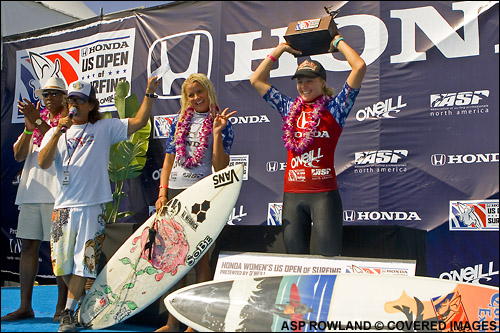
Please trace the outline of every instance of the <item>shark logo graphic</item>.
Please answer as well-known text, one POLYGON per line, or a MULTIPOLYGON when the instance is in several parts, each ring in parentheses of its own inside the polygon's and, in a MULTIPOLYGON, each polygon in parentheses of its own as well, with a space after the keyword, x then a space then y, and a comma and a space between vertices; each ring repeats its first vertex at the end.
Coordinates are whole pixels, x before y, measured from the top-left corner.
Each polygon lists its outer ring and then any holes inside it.
POLYGON ((115 111, 114 102, 115 87, 119 81, 126 80, 131 83, 135 40, 135 28, 107 32, 102 32, 84 36, 59 43, 47 44, 37 47, 16 51, 16 77, 15 90, 12 99, 12 123, 24 123, 24 115, 18 111, 17 101, 25 98, 36 104, 39 99, 34 93, 35 90, 41 88, 50 77, 57 77, 63 79, 67 85, 78 80, 88 81, 96 90, 96 94, 101 106, 101 112, 110 111, 115 111))
POLYGON ((469 227, 474 227, 478 229, 482 229, 482 225, 481 220, 475 211, 475 207, 474 206, 470 206, 462 203, 457 203, 457 208, 460 213, 459 216, 459 220, 464 224, 469 227))

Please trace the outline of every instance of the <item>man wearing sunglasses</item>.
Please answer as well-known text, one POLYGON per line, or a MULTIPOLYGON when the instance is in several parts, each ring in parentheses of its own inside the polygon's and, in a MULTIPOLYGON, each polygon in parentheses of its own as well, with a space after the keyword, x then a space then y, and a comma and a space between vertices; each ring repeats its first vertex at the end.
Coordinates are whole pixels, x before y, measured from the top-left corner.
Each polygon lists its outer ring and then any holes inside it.
MULTIPOLYGON (((2 317, 1 321, 14 321, 32 318, 35 316, 32 306, 33 287, 39 267, 39 249, 42 241, 50 241, 51 220, 55 197, 58 190, 55 167, 44 170, 38 165, 38 156, 43 136, 51 127, 57 126, 61 113, 67 111, 66 98, 67 91, 65 82, 57 77, 50 77, 42 88, 34 91, 46 107, 40 110, 40 100, 36 106, 29 100, 18 101, 19 111, 24 114, 25 128, 13 146, 15 160, 24 163, 15 203, 20 210, 16 237, 22 240, 22 248, 19 266, 21 303, 17 310, 2 317)), ((56 278, 58 289, 58 297, 54 321, 59 321, 60 314, 66 305, 67 288, 61 276, 56 278)))
POLYGON ((60 320, 59 332, 75 331, 76 323, 74 312, 80 299, 83 295, 87 278, 96 278, 99 256, 104 237, 105 223, 102 217, 104 213, 105 203, 112 201, 111 187, 108 174, 109 150, 111 145, 124 140, 136 131, 145 126, 150 117, 155 91, 158 85, 157 75, 148 80, 145 96, 136 117, 127 119, 102 119, 94 87, 87 81, 77 81, 69 84, 68 101, 69 112, 74 116, 61 117, 57 127, 49 130, 42 142, 42 149, 39 155, 39 163, 42 168, 48 168, 55 163, 60 189, 55 199, 51 237, 51 255, 54 274, 63 277, 68 287, 68 299, 60 320), (95 253, 95 265, 89 265, 85 258, 85 252, 95 253), (89 246, 95 247, 90 252, 89 246))

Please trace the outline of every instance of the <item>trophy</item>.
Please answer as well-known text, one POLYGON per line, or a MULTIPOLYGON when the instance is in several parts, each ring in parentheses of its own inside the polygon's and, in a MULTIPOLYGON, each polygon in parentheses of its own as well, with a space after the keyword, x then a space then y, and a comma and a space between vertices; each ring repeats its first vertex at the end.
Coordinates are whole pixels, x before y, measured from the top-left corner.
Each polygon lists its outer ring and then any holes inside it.
MULTIPOLYGON (((337 33, 337 27, 334 18, 338 15, 338 11, 331 11, 331 7, 324 7, 324 8, 328 15, 327 17, 291 22, 288 27, 284 37, 288 45, 297 50, 302 51, 302 55, 295 55, 295 57, 319 54, 328 53, 330 46, 330 42, 337 33)), ((334 52, 338 52, 338 50, 334 48, 334 52)))

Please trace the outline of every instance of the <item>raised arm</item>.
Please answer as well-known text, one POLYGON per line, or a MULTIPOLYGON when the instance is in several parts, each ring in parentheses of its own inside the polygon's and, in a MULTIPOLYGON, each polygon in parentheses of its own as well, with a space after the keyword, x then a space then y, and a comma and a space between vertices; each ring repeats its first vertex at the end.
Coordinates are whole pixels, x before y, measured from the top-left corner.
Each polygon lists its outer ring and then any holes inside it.
POLYGON ((148 95, 153 96, 159 84, 158 78, 159 77, 155 76, 148 79, 146 94, 141 105, 139 110, 134 118, 129 118, 128 123, 128 128, 127 135, 129 136, 145 126, 150 117, 154 98, 146 96, 148 95))
POLYGON ((355 89, 359 89, 360 87, 366 71, 366 65, 363 59, 348 45, 340 34, 335 36, 331 43, 330 47, 330 51, 333 51, 334 46, 335 42, 337 44, 337 48, 345 57, 349 64, 352 69, 351 72, 346 80, 350 87, 355 89), (336 40, 342 38, 339 42, 336 40))
POLYGON ((285 51, 292 54, 301 54, 301 52, 294 49, 286 43, 280 43, 276 48, 272 50, 268 56, 264 58, 258 67, 252 75, 250 79, 250 82, 261 96, 262 96, 267 92, 271 85, 268 82, 269 75, 273 65, 285 51))
MULTIPOLYGON (((25 119, 25 128, 21 137, 13 146, 14 157, 17 162, 21 162, 25 160, 29 153, 29 148, 33 130, 35 129, 35 125, 25 113, 24 121, 25 119), (31 134, 28 133, 31 132, 31 134)), ((19 111, 24 114, 26 110, 23 102, 19 101, 18 103, 19 111)))

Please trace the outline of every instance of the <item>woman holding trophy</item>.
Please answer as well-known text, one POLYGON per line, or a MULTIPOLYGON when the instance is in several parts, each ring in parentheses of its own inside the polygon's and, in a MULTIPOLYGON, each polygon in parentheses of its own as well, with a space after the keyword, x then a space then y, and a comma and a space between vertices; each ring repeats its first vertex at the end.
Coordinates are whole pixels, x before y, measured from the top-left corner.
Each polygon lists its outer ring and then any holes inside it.
POLYGON ((270 72, 274 64, 285 51, 296 56, 303 54, 286 43, 279 44, 260 64, 250 79, 251 83, 257 91, 283 118, 284 144, 287 149, 287 164, 285 175, 282 220, 284 241, 287 253, 296 254, 310 254, 310 233, 315 232, 317 247, 321 255, 336 256, 341 254, 342 244, 343 211, 334 166, 334 153, 345 122, 359 92, 366 69, 366 65, 362 58, 349 46, 341 35, 337 32, 331 41, 329 51, 338 50, 344 55, 351 68, 351 70, 341 91, 335 96, 333 89, 327 86, 325 69, 319 62, 312 60, 305 60, 298 67, 292 78, 297 80, 298 97, 294 99, 286 96, 268 82, 270 72))

